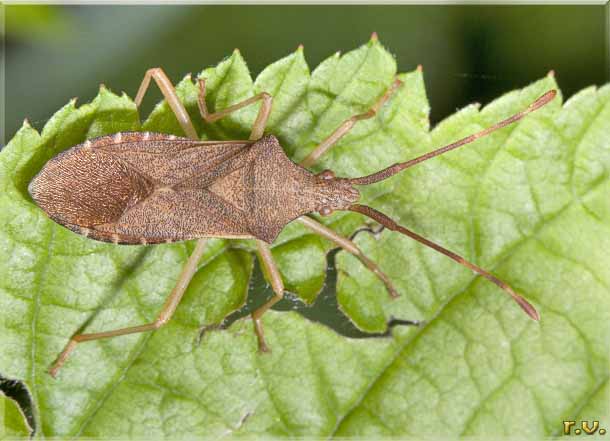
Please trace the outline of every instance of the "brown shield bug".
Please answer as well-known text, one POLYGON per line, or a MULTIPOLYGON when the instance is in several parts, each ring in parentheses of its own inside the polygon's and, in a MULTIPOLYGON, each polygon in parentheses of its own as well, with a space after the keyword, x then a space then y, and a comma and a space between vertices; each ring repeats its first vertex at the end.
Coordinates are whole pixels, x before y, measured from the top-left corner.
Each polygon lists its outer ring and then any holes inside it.
POLYGON ((531 318, 538 320, 539 316, 534 307, 504 282, 456 254, 400 225, 373 208, 359 204, 358 186, 379 182, 414 165, 464 145, 516 121, 552 100, 557 91, 548 91, 524 110, 486 129, 409 161, 395 164, 371 175, 353 178, 337 177, 329 169, 315 175, 306 169, 328 150, 360 120, 371 118, 402 84, 398 78, 368 111, 347 119, 300 164, 290 161, 275 136, 262 136, 272 107, 272 97, 264 92, 215 113, 207 112, 205 80, 199 80, 199 107, 202 118, 207 122, 216 121, 241 108, 260 101, 261 105, 249 139, 234 141, 200 141, 189 117, 170 81, 160 68, 147 71, 134 102, 139 106, 151 80, 155 80, 187 136, 183 138, 165 134, 144 132, 123 132, 88 140, 65 151, 49 161, 28 186, 35 203, 53 220, 77 233, 93 239, 118 244, 154 244, 197 239, 197 244, 156 320, 151 323, 109 331, 74 335, 50 369, 51 375, 55 375, 78 343, 157 329, 170 320, 195 272, 208 237, 256 239, 258 254, 276 295, 251 314, 261 351, 267 350, 260 318, 272 306, 283 297, 284 286, 269 246, 288 222, 297 220, 313 231, 353 254, 383 282, 392 298, 398 295, 389 279, 353 242, 306 215, 316 212, 326 216, 336 210, 348 210, 368 216, 389 229, 408 236, 438 251, 486 278, 510 295, 531 318))

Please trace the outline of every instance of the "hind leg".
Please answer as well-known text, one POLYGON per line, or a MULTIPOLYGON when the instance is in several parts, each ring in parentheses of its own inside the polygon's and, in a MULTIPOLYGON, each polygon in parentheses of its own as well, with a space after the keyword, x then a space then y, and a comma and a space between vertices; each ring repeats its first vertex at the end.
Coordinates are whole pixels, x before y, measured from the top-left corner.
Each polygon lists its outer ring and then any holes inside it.
POLYGON ((50 375, 55 377, 62 366, 79 343, 90 341, 155 330, 163 326, 171 319, 189 284, 197 269, 198 262, 202 256, 205 249, 205 238, 198 241, 195 249, 184 266, 180 276, 174 288, 166 300, 161 311, 153 322, 141 325, 107 331, 92 333, 80 333, 73 336, 53 364, 49 370, 50 375))
MULTIPOLYGON (((214 122, 236 111, 261 100, 261 104, 258 114, 251 131, 250 140, 256 140, 262 137, 272 108, 272 97, 266 91, 217 112, 209 113, 207 107, 205 99, 206 93, 206 86, 205 79, 198 79, 199 86, 198 105, 202 118, 207 122, 214 122)), ((259 253, 259 258, 263 267, 265 276, 271 284, 275 293, 274 297, 258 309, 252 313, 252 317, 256 334, 259 342, 259 348, 263 351, 269 351, 265 341, 261 318, 263 314, 283 297, 284 286, 279 271, 271 253, 269 245, 257 239, 257 246, 259 253)), ((154 68, 147 72, 136 98, 136 105, 140 105, 142 98, 150 83, 151 78, 155 80, 184 130, 188 136, 194 139, 198 139, 196 132, 184 107, 177 96, 173 86, 161 68, 154 68)))
MULTIPOLYGON (((176 309, 189 283, 196 271, 197 265, 205 248, 206 239, 200 239, 197 243, 195 249, 184 266, 176 285, 168 297, 156 320, 151 323, 108 331, 93 333, 79 333, 73 336, 48 371, 54 378, 62 366, 79 343, 130 334, 155 330, 164 325, 169 321, 176 309)), ((189 138, 197 140, 198 136, 187 112, 177 95, 174 86, 161 68, 152 68, 147 71, 137 93, 135 100, 136 106, 140 106, 145 93, 149 87, 151 79, 155 81, 186 134, 189 138)))
POLYGON ((137 107, 140 107, 143 98, 150 85, 151 78, 155 81, 184 131, 189 138, 197 140, 199 138, 187 112, 177 95, 173 85, 163 70, 157 67, 149 69, 146 73, 137 93, 136 97, 134 101, 137 107))

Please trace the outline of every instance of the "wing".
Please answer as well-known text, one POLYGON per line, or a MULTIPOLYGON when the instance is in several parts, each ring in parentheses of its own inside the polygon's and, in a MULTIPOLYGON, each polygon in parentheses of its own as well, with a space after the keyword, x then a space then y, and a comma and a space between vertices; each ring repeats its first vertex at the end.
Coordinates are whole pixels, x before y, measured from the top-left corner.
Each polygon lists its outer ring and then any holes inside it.
POLYGON ((173 186, 191 178, 199 176, 203 177, 207 174, 213 174, 220 165, 226 163, 244 151, 252 143, 247 141, 195 141, 188 138, 181 138, 170 135, 146 132, 124 132, 91 140, 91 147, 97 152, 110 154, 115 159, 124 162, 128 167, 151 180, 160 186, 173 186))
MULTIPOLYGON (((175 241, 195 239, 205 237, 252 238, 246 223, 239 221, 246 219, 245 215, 223 200, 205 189, 185 189, 175 190, 166 187, 157 190, 147 197, 145 201, 125 211, 117 221, 98 225, 88 231, 89 237, 100 240, 126 244, 168 243, 175 241)), ((82 228, 78 232, 83 233, 82 228)))
POLYGON ((183 240, 206 236, 251 237, 247 227, 240 224, 239 219, 245 218, 239 209, 229 204, 206 189, 214 181, 243 167, 251 141, 195 141, 164 134, 133 132, 123 132, 90 140, 66 151, 49 161, 30 184, 29 191, 36 203, 54 220, 77 232, 99 240, 121 243, 154 243, 183 240))

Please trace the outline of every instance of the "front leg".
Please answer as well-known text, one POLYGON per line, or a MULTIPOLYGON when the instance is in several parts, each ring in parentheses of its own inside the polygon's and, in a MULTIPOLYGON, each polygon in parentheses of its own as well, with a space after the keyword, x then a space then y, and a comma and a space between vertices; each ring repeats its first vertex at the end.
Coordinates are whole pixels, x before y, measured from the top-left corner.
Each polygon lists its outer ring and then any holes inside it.
POLYGON ((369 110, 363 113, 355 115, 347 119, 314 149, 300 164, 304 167, 310 167, 326 152, 332 147, 344 136, 351 130, 358 121, 369 119, 374 117, 380 109, 392 96, 403 83, 397 77, 386 91, 373 105, 369 110))
POLYGON ((317 234, 333 242, 344 250, 358 258, 362 264, 378 277, 380 281, 384 284, 391 298, 397 298, 399 294, 388 276, 380 269, 378 265, 365 255, 353 241, 340 235, 331 229, 324 225, 307 216, 303 216, 297 219, 297 220, 316 234, 317 234))

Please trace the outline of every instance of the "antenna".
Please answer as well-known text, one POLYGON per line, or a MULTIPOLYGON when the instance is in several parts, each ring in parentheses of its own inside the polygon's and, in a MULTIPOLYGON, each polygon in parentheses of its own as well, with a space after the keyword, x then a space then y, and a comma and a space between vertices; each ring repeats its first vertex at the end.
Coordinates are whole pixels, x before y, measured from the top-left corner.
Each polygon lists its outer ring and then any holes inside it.
POLYGON ((526 108, 526 109, 479 132, 471 135, 453 143, 408 161, 395 164, 375 173, 363 177, 348 179, 351 184, 358 185, 367 185, 384 180, 403 170, 432 158, 440 155, 474 141, 523 118, 523 117, 550 102, 557 94, 556 90, 549 90, 526 108))
POLYGON ((384 214, 368 206, 358 204, 354 204, 348 208, 348 210, 360 213, 380 223, 389 229, 403 234, 445 255, 466 267, 481 275, 505 291, 523 310, 528 316, 537 321, 540 317, 534 306, 517 293, 507 284, 483 269, 466 260, 462 257, 400 225, 384 214))

